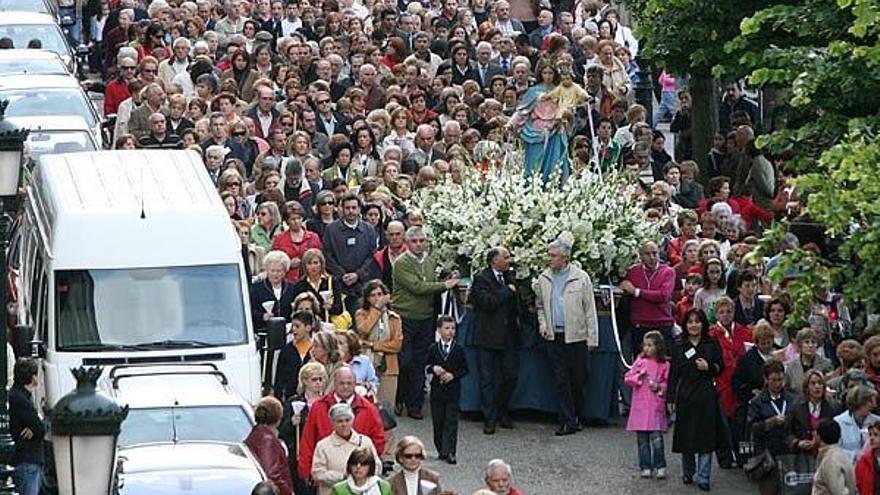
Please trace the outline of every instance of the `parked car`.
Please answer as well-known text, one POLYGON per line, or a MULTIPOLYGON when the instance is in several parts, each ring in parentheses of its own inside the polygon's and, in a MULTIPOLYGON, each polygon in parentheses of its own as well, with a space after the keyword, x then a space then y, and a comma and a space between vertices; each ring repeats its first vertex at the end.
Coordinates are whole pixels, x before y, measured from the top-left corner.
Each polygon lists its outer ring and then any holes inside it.
POLYGON ((50 14, 14 11, 15 12, 3 12, 0 16, 0 37, 7 37, 13 40, 13 48, 26 48, 32 40, 39 40, 41 44, 41 49, 55 53, 63 59, 71 74, 77 74, 77 63, 74 50, 70 47, 64 34, 55 17, 50 14))
POLYGON ((66 23, 72 23, 73 19, 67 20, 62 19, 60 15, 60 10, 54 0, 0 0, 0 12, 28 12, 46 14, 51 15, 62 27, 66 23))
POLYGON ((144 366, 132 365, 115 366, 108 371, 101 384, 102 389, 121 404, 128 405, 130 409, 128 417, 124 422, 118 440, 119 448, 127 448, 135 445, 166 442, 213 441, 232 443, 242 442, 248 435, 254 424, 252 407, 230 385, 225 375, 212 363, 153 365, 144 366))
MULTIPOLYGON (((253 454, 242 443, 198 442, 183 442, 179 443, 165 443, 137 446, 120 450, 118 454, 117 473, 117 494, 122 495, 191 495, 248 494, 257 483, 266 480, 266 476, 253 454)), ((214 425, 220 429, 224 425, 214 425)))
POLYGON ((54 154, 87 151, 97 151, 101 149, 93 134, 92 130, 82 118, 76 117, 12 117, 7 119, 18 128, 25 128, 30 130, 26 143, 26 155, 36 163, 43 154, 54 154))
POLYGON ((67 65, 58 55, 53 52, 29 49, 8 49, 6 50, 0 50, 0 76, 13 75, 70 75, 67 65))
POLYGON ((66 75, 0 75, 0 100, 9 100, 9 105, 5 112, 5 117, 59 117, 72 116, 82 118, 88 125, 96 142, 103 143, 101 120, 91 101, 74 76, 66 75))

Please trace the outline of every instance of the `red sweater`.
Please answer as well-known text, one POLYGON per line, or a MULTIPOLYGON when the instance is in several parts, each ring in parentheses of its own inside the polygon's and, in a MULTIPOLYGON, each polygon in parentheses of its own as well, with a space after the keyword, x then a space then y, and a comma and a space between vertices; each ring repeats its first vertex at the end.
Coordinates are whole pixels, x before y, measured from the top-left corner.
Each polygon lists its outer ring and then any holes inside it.
MULTIPOLYGON (((322 243, 317 234, 311 231, 303 229, 303 236, 300 242, 296 242, 292 239, 292 235, 290 230, 284 232, 276 236, 272 242, 271 249, 283 251, 292 259, 301 259, 304 253, 309 249, 322 249, 322 243)), ((297 282, 301 277, 301 266, 291 266, 286 275, 287 280, 293 283, 297 282)))
POLYGON ((875 450, 871 448, 870 443, 866 443, 856 462, 854 470, 856 487, 858 495, 875 495, 874 486, 876 474, 874 464, 875 450))
MULTIPOLYGON (((298 465, 300 476, 304 479, 311 479, 311 471, 314 451, 318 441, 327 437, 333 432, 333 426, 329 416, 329 408, 336 403, 333 391, 314 402, 310 409, 302 432, 298 455, 298 465)), ((358 433, 368 436, 373 443, 378 453, 383 452, 384 444, 384 426, 377 408, 371 403, 355 393, 352 406, 355 416, 352 427, 358 433)))
POLYGON ((733 322, 731 334, 728 339, 723 328, 718 324, 712 326, 709 331, 710 336, 716 339, 721 349, 724 367, 721 373, 715 380, 715 385, 719 395, 719 400, 723 413, 729 417, 733 416, 736 405, 736 396, 732 384, 732 380, 738 361, 746 353, 745 342, 752 342, 752 331, 746 326, 733 322))
POLYGON ((639 290, 639 295, 633 299, 631 306, 631 320, 632 324, 644 327, 659 327, 672 326, 674 322, 672 311, 672 296, 675 286, 675 270, 662 262, 653 272, 648 272, 644 265, 640 263, 630 268, 625 277, 629 281, 639 290))
POLYGON ((131 96, 129 84, 118 78, 109 82, 105 87, 104 100, 104 115, 116 114, 120 104, 131 96))

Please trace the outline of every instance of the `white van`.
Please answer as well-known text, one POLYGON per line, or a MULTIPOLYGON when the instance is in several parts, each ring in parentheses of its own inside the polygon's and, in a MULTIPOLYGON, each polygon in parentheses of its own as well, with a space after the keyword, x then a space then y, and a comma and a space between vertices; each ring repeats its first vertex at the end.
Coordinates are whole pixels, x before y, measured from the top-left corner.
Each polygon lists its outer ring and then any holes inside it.
POLYGON ((192 151, 153 151, 137 150, 74 153, 42 156, 27 191, 23 217, 16 240, 19 269, 15 295, 18 323, 32 328, 35 349, 41 357, 46 405, 50 407, 76 385, 69 369, 82 365, 123 365, 177 363, 214 363, 241 395, 254 404, 260 397, 259 359, 251 325, 247 282, 242 259, 240 242, 199 156, 192 151))

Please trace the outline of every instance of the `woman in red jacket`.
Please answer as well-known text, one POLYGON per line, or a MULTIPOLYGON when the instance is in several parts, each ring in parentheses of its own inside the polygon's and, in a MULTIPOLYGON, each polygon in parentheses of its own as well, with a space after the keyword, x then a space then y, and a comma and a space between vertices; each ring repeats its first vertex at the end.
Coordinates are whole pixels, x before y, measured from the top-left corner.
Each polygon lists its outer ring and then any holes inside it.
POLYGON ((858 495, 874 495, 876 492, 875 486, 877 482, 878 457, 880 446, 880 423, 874 423, 868 427, 869 442, 865 446, 856 462, 855 469, 856 486, 858 495))
POLYGON ((296 201, 290 201, 285 204, 283 216, 288 230, 276 236, 272 242, 271 249, 285 252, 290 257, 290 267, 287 273, 286 280, 295 283, 302 277, 301 258, 308 249, 322 249, 321 240, 316 233, 306 229, 304 223, 305 211, 302 205, 296 201))
POLYGON ((277 486, 279 495, 294 495, 291 474, 285 450, 278 437, 277 430, 281 422, 283 414, 283 407, 279 400, 269 395, 260 400, 254 411, 256 424, 244 442, 255 456, 268 477, 277 486))

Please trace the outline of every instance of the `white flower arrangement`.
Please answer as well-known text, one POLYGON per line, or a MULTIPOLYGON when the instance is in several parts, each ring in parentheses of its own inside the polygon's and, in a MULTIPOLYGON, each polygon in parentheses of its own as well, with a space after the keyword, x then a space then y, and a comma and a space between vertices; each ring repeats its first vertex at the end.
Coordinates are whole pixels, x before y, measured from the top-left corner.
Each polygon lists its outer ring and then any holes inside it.
POLYGON ((490 178, 473 169, 466 170, 461 185, 447 181, 429 189, 422 189, 417 192, 416 201, 422 209, 434 252, 442 270, 449 271, 469 267, 473 274, 485 267, 484 253, 492 246, 504 245, 512 252, 518 280, 527 284, 547 267, 547 244, 563 234, 572 243, 572 260, 591 275, 595 281, 607 281, 608 276, 617 279, 638 259, 638 248, 643 241, 656 238, 659 225, 648 220, 639 202, 635 200, 634 188, 615 173, 603 176, 585 171, 566 180, 561 187, 553 186, 559 180, 552 180, 545 186, 537 176, 527 180, 517 166, 499 172, 492 170, 490 178))

